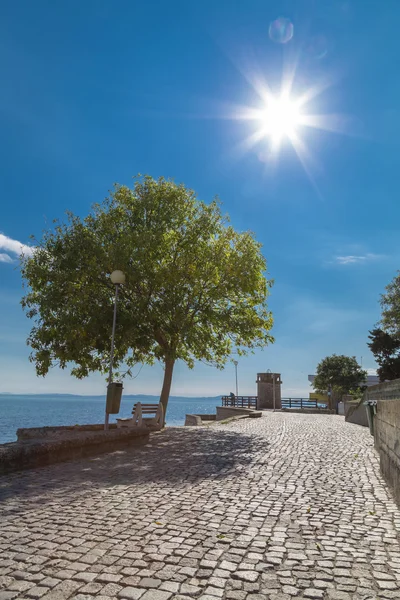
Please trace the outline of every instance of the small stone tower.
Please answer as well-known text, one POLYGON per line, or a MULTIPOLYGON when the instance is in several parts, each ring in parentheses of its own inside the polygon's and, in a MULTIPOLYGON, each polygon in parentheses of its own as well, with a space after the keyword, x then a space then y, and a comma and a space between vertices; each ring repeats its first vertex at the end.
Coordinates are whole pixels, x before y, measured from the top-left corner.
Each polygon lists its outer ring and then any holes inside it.
POLYGON ((281 409, 281 385, 282 383, 280 374, 267 372, 268 373, 258 373, 257 376, 257 409, 274 409, 274 393, 275 395, 275 409, 281 409))

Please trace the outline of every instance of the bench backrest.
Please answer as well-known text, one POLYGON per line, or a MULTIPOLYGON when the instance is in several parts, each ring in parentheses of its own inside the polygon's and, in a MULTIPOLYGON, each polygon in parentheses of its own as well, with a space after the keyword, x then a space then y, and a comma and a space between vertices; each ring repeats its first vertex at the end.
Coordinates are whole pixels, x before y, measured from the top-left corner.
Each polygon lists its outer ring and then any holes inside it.
MULTIPOLYGON (((149 414, 156 413, 158 409, 159 405, 160 404, 145 404, 141 403, 142 414, 149 414)), ((133 413, 135 412, 136 404, 135 404, 133 408, 133 413)))

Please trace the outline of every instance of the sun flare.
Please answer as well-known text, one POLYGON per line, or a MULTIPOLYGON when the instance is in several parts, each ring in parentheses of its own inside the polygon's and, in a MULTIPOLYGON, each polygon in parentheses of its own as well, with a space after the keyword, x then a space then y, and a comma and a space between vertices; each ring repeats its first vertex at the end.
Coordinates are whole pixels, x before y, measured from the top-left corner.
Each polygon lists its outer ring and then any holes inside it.
MULTIPOLYGON (((272 88, 267 80, 264 70, 249 59, 239 61, 235 64, 258 98, 257 105, 227 105, 222 117, 247 123, 247 133, 232 147, 231 154, 236 161, 249 153, 254 154, 265 167, 266 172, 274 174, 284 146, 288 149, 292 148, 314 188, 320 196, 315 175, 324 171, 317 154, 312 151, 313 131, 321 131, 350 136, 358 136, 359 127, 351 115, 322 112, 323 105, 322 96, 336 81, 335 76, 327 74, 321 76, 312 83, 304 85, 302 75, 299 71, 299 57, 293 57, 283 65, 280 89, 272 88)), ((284 152, 283 161, 289 156, 291 152, 284 152)))
POLYGON ((298 126, 301 124, 301 115, 299 103, 287 97, 282 97, 275 98, 271 96, 268 100, 266 108, 261 112, 260 119, 260 125, 263 136, 270 137, 273 144, 279 144, 286 137, 292 140, 296 134, 298 126))

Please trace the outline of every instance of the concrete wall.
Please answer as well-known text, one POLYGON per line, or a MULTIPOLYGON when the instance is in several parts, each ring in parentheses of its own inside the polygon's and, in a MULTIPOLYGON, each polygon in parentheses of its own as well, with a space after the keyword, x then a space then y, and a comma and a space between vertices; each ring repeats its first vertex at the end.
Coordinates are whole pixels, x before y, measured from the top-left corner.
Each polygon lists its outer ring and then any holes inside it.
POLYGON ((396 501, 400 504, 400 378, 389 382, 369 387, 364 394, 364 400, 377 400, 376 413, 373 420, 374 426, 374 434, 375 446, 380 456, 380 463, 381 471, 385 479, 393 490, 396 501))
MULTIPOLYGON (((20 441, 35 440, 48 438, 55 439, 60 439, 66 437, 76 437, 87 432, 97 432, 104 431, 104 424, 89 424, 85 425, 63 426, 48 426, 28 428, 21 428, 17 430, 17 440, 20 441)), ((118 426, 114 423, 109 425, 109 430, 116 430, 118 426)))
POLYGON ((0 475, 4 475, 12 472, 49 465, 55 463, 87 457, 117 450, 146 444, 149 440, 149 428, 140 428, 112 429, 108 431, 100 430, 85 430, 81 427, 81 432, 71 432, 71 436, 64 432, 66 428, 59 428, 64 430, 59 436, 54 430, 52 437, 48 432, 40 437, 37 430, 44 428, 36 428, 35 437, 25 437, 25 441, 21 441, 0 445, 0 475))
POLYGON ((257 412, 252 409, 235 407, 217 407, 216 412, 216 420, 218 421, 226 419, 234 416, 247 415, 247 416, 255 412, 257 412))
POLYGON ((212 422, 216 420, 216 415, 214 414, 187 414, 185 418, 185 426, 200 426, 204 424, 202 423, 208 423, 212 422))
POLYGON ((360 401, 355 400, 350 397, 344 397, 344 407, 345 421, 351 423, 356 424, 361 426, 368 427, 368 419, 367 415, 366 408, 363 403, 364 402, 364 398, 360 401))

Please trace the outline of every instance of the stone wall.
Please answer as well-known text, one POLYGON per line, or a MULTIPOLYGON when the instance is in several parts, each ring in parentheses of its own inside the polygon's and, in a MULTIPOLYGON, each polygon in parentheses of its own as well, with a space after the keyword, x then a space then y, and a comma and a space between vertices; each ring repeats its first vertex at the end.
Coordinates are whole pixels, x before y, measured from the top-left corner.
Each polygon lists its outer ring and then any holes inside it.
POLYGON ((107 431, 101 425, 99 429, 92 430, 90 426, 81 426, 79 432, 70 427, 69 433, 63 428, 36 428, 29 438, 29 430, 18 430, 18 437, 25 436, 25 441, 19 441, 0 445, 0 475, 4 475, 12 472, 49 465, 55 463, 78 459, 99 454, 146 444, 149 440, 150 431, 146 428, 118 429, 114 428, 107 431), (49 431, 40 431, 44 429, 53 429, 52 435, 49 431))
POLYGON ((216 420, 216 415, 214 414, 187 414, 185 420, 185 426, 200 426, 204 424, 202 423, 208 423, 212 422, 216 420))
POLYGON ((364 400, 376 400, 377 404, 373 422, 375 446, 380 456, 380 465, 383 476, 392 488, 396 500, 400 505, 400 378, 389 382, 369 387, 364 394, 364 400))

